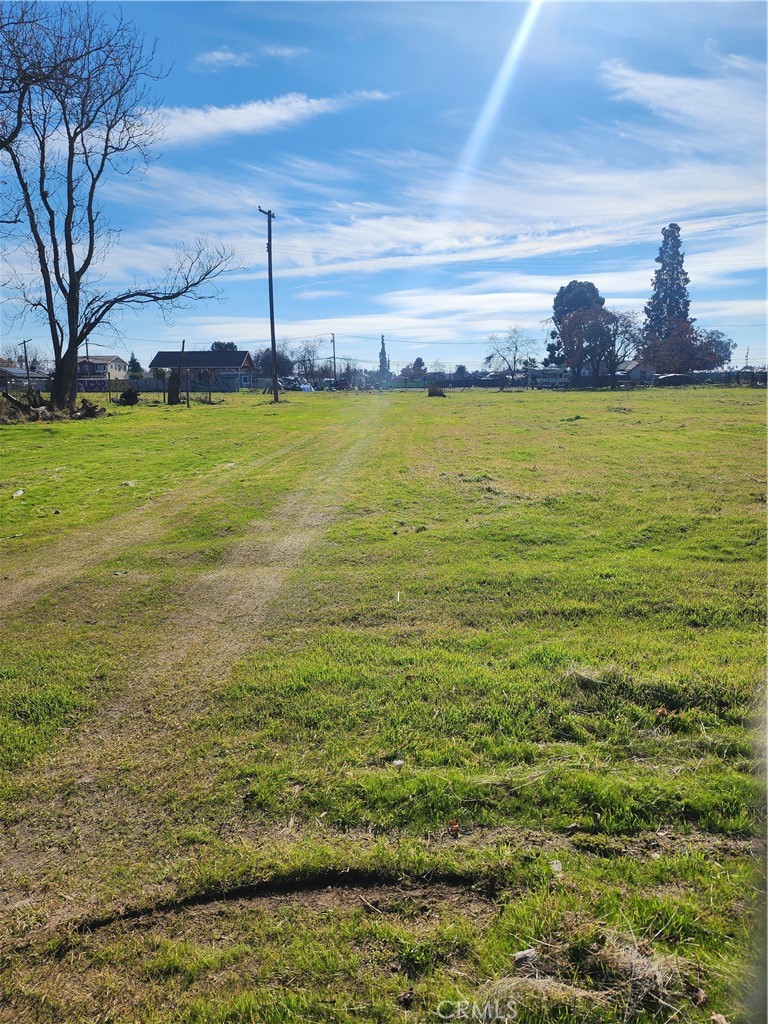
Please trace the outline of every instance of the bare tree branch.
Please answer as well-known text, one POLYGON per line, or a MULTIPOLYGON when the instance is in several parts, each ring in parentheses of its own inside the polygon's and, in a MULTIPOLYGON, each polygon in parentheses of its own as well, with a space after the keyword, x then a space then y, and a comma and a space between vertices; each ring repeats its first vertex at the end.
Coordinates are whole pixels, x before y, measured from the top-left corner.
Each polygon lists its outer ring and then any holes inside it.
POLYGON ((502 373, 507 372, 514 376, 525 360, 530 357, 534 346, 532 340, 521 328, 513 326, 508 329, 506 337, 501 341, 496 334, 491 334, 488 339, 489 345, 488 352, 484 359, 484 365, 489 369, 495 372, 502 373))
POLYGON ((38 275, 38 288, 16 279, 16 289, 23 305, 47 321, 54 352, 53 404, 59 407, 75 403, 77 350, 97 327, 117 327, 110 317, 123 307, 152 304, 168 310, 191 300, 214 298, 217 290, 205 288, 229 268, 234 254, 220 242, 210 246, 204 237, 177 249, 161 281, 141 283, 111 293, 100 287, 92 272, 108 248, 111 232, 99 204, 100 189, 109 174, 130 174, 146 164, 161 133, 149 87, 159 77, 153 48, 146 48, 132 25, 112 10, 104 14, 92 4, 7 4, 0 19, 0 148, 8 155, 12 177, 6 214, 38 275))

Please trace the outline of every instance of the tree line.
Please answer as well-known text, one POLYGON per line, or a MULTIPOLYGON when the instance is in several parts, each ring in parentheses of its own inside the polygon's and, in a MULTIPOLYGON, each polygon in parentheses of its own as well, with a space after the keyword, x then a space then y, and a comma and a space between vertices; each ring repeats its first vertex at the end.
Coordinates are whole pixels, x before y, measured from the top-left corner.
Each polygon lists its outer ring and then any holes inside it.
POLYGON ((734 342, 720 331, 701 329, 690 315, 689 278, 684 266, 684 257, 679 224, 672 223, 662 231, 663 240, 655 261, 659 265, 653 276, 651 296, 645 306, 642 320, 637 314, 605 308, 605 300, 592 282, 573 280, 559 289, 554 299, 545 366, 566 366, 578 377, 585 368, 596 382, 603 374, 615 382, 620 365, 633 357, 662 374, 714 369, 728 364, 735 348, 734 342))

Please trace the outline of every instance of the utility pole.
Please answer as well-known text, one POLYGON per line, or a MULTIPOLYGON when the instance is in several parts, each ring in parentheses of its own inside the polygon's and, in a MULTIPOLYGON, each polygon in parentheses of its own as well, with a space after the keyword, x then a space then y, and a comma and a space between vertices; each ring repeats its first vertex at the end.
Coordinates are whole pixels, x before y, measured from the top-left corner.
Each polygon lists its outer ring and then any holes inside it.
POLYGON ((277 360, 274 313, 272 256, 272 221, 276 215, 270 210, 264 210, 259 205, 258 209, 267 217, 268 235, 267 245, 270 319, 272 359, 272 377, 274 402, 279 403, 279 395, 277 375, 277 360))
POLYGON ((335 384, 337 379, 336 360, 335 334, 332 333, 333 359, 333 370, 334 382, 335 384))
POLYGON ((28 358, 27 353, 27 346, 31 339, 24 339, 22 343, 24 350, 24 359, 26 371, 28 391, 32 392, 31 391, 31 384, 29 366, 28 358))

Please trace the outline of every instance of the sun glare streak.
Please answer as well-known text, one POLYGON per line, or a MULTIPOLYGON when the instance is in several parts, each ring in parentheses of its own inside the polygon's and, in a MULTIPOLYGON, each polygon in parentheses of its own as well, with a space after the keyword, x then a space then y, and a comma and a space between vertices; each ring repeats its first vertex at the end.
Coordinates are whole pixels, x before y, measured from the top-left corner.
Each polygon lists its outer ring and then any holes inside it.
POLYGON ((450 183, 446 198, 446 205, 456 205, 462 203, 472 179, 474 172, 486 149, 503 102, 511 84, 515 70, 523 53, 542 4, 544 0, 530 0, 525 14, 493 83, 462 152, 450 183))

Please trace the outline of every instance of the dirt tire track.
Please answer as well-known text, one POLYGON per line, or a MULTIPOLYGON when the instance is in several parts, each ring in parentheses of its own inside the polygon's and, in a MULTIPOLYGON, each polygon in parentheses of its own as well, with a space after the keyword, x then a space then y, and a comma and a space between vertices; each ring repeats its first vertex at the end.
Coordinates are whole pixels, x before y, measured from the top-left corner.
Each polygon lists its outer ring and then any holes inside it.
POLYGON ((0 835, 0 926, 16 906, 33 907, 40 922, 58 923, 71 917, 90 889, 90 908, 98 905, 98 877, 114 843, 124 856, 126 848, 140 851, 147 832, 161 829, 173 816, 167 803, 166 770, 188 760, 178 725, 200 709, 237 660, 253 646, 253 629, 265 620, 268 610, 299 565, 303 554, 316 545, 323 531, 342 508, 344 480, 375 434, 376 419, 368 418, 363 436, 351 442, 332 469, 285 499, 271 515, 254 521, 249 536, 232 547, 222 566, 193 578, 172 611, 172 637, 147 637, 147 646, 93 719, 66 735, 20 779, 26 794, 19 821, 0 835), (140 803, 132 792, 131 778, 144 777, 151 770, 158 781, 150 793, 139 785, 140 803))
POLYGON ((161 538, 166 530, 179 519, 179 506, 188 508, 212 495, 228 477, 245 470, 256 472, 293 454, 309 442, 303 438, 261 457, 245 456, 214 467, 202 476, 181 483, 146 504, 104 520, 96 526, 78 527, 33 556, 37 565, 29 571, 29 553, 4 555, 3 603, 0 607, 0 621, 17 616, 24 607, 53 592, 66 581, 70 582, 87 570, 114 556, 115 552, 115 537, 120 537, 121 545, 127 547, 161 538))

